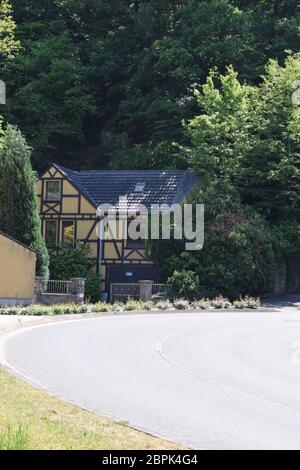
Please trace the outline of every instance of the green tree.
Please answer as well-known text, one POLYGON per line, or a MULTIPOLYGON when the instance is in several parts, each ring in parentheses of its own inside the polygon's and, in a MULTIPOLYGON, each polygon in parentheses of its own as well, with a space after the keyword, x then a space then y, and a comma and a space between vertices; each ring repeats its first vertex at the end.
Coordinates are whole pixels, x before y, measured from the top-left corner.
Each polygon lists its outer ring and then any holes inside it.
POLYGON ((5 77, 10 86, 6 117, 23 130, 33 150, 33 160, 37 168, 44 168, 48 162, 53 160, 78 167, 117 168, 180 168, 186 166, 172 142, 185 146, 188 142, 180 121, 192 118, 197 111, 197 102, 193 95, 194 84, 203 85, 211 67, 217 67, 223 73, 232 64, 244 83, 258 84, 268 58, 276 58, 282 66, 288 51, 299 51, 299 19, 296 0, 250 2, 234 0, 48 0, 12 0, 17 24, 17 37, 23 43, 16 63, 10 66, 5 77))
MULTIPOLYGON (((192 143, 190 154, 195 169, 210 179, 218 178, 228 181, 238 189, 244 203, 251 205, 270 221, 274 226, 280 224, 299 224, 300 190, 300 108, 292 98, 300 73, 300 55, 288 57, 283 67, 273 60, 268 65, 261 85, 254 87, 240 83, 236 72, 230 67, 225 75, 212 71, 201 91, 196 91, 196 96, 201 113, 186 125, 188 135, 192 143)), ((293 248, 299 251, 299 242, 293 248)))
POLYGON ((95 260, 89 260, 88 255, 89 251, 87 246, 83 244, 78 243, 76 247, 71 247, 67 245, 60 245, 58 253, 50 253, 50 273, 52 279, 63 280, 67 281, 74 277, 86 277, 87 273, 90 269, 95 263, 95 260))
POLYGON ((89 250, 88 246, 78 242, 74 248, 67 245, 60 245, 58 252, 54 253, 50 253, 50 275, 52 279, 69 281, 73 277, 80 277, 86 279, 86 284, 85 295, 87 300, 94 302, 99 301, 100 295, 100 290, 101 282, 99 277, 90 270, 95 266, 97 260, 89 258, 89 250))
POLYGON ((16 24, 12 16, 12 8, 10 0, 0 0, 0 66, 4 66, 8 60, 12 59, 17 51, 19 50, 20 44, 18 40, 16 40, 15 35, 16 24))
MULTIPOLYGON (((7 118, 20 126, 35 150, 34 155, 35 166, 39 167, 48 163, 46 157, 54 147, 57 155, 64 151, 66 164, 71 156, 74 149, 85 141, 84 128, 86 116, 94 111, 91 93, 85 83, 84 72, 79 60, 78 53, 72 42, 68 33, 63 33, 55 37, 46 38, 26 45, 26 57, 19 55, 11 66, 14 76, 8 75, 7 81, 12 88, 17 87, 17 99, 12 99, 8 104, 7 118)), ((55 157, 56 162, 61 158, 55 157)))
POLYGON ((228 183, 219 181, 211 184, 206 188, 202 188, 194 193, 191 200, 193 204, 201 203, 205 204, 205 242, 203 250, 190 252, 185 251, 184 241, 167 240, 151 241, 149 250, 152 258, 159 267, 163 282, 171 277, 173 289, 177 288, 176 294, 189 299, 205 297, 213 297, 220 294, 227 296, 232 300, 247 295, 260 295, 271 291, 278 255, 277 243, 264 219, 249 207, 243 205, 236 190, 228 183))
POLYGON ((30 161, 31 150, 19 130, 12 126, 8 125, 6 129, 2 132, 0 144, 0 230, 13 237, 17 240, 38 251, 38 263, 37 270, 39 275, 48 276, 48 253, 41 234, 41 225, 38 210, 36 191, 36 176, 32 169, 30 161))

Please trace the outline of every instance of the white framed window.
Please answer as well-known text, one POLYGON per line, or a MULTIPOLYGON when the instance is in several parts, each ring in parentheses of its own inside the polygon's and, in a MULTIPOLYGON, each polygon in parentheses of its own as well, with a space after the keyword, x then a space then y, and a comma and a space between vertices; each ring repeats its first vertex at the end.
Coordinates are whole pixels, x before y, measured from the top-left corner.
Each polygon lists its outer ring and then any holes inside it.
POLYGON ((46 184, 46 201, 59 201, 60 199, 60 181, 47 181, 46 184))

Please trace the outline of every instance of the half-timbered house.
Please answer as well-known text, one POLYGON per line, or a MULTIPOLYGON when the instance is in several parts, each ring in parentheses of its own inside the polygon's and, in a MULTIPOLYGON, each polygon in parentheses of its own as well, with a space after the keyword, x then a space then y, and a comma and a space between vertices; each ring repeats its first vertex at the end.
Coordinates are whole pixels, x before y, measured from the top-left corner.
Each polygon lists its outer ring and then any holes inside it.
POLYGON ((108 204, 118 208, 120 198, 126 198, 128 211, 135 210, 137 206, 141 204, 149 209, 155 204, 166 204, 170 206, 176 203, 182 203, 199 182, 199 178, 189 170, 185 171, 74 171, 53 163, 50 168, 41 175, 38 181, 38 195, 40 202, 40 214, 42 222, 42 232, 49 250, 56 250, 59 244, 63 243, 72 245, 79 241, 88 245, 90 258, 95 259, 95 267, 97 274, 101 275, 101 291, 109 292, 110 283, 135 283, 141 280, 156 280, 156 269, 152 262, 147 258, 143 241, 130 239, 124 232, 128 228, 119 225, 113 234, 105 232, 104 238, 99 237, 97 208, 101 205, 108 204))

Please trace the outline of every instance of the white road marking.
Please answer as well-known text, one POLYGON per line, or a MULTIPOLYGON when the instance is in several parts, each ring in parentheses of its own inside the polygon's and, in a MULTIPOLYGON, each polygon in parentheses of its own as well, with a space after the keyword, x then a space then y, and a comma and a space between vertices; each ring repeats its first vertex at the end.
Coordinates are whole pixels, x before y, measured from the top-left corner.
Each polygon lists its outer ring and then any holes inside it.
POLYGON ((212 380, 205 376, 195 371, 180 364, 169 357, 164 350, 164 346, 170 339, 183 334, 202 329, 200 328, 192 328, 178 331, 168 335, 159 342, 157 344, 157 351, 160 357, 165 361, 174 367, 186 373, 194 376, 205 382, 210 384, 230 391, 249 398, 258 400, 263 402, 280 408, 295 413, 300 413, 300 409, 295 408, 284 405, 281 403, 266 399, 258 395, 246 392, 231 386, 212 380))

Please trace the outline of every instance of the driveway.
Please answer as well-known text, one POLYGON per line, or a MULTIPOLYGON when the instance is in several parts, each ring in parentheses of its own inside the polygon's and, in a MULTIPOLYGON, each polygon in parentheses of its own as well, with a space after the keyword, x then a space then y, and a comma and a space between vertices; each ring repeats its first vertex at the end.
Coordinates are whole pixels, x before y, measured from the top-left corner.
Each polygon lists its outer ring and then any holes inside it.
POLYGON ((184 444, 195 449, 300 449, 300 311, 294 310, 280 313, 253 312, 172 314, 108 317, 45 325, 26 330, 9 338, 6 344, 6 358, 9 363, 44 388, 65 400, 84 408, 128 423, 134 427, 184 444))

